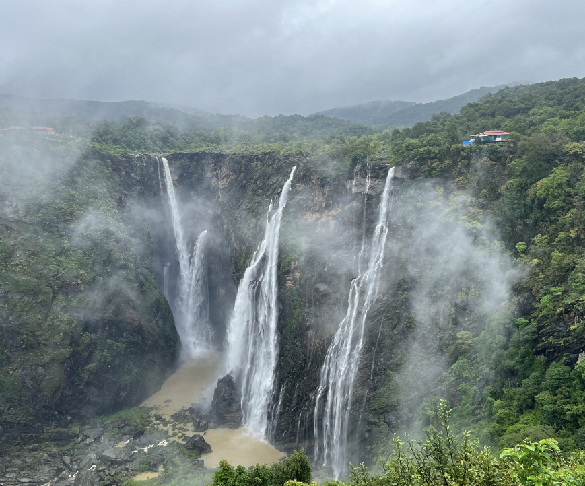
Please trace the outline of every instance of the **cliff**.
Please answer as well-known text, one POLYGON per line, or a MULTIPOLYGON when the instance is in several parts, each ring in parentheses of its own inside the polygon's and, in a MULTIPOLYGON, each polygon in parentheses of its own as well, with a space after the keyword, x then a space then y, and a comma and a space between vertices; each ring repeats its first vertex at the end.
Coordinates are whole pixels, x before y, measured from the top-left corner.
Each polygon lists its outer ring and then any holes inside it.
POLYGON ((72 419, 90 417, 134 404, 158 389, 175 365, 176 334, 171 310, 160 290, 151 269, 153 246, 145 219, 136 205, 154 193, 158 185, 150 158, 128 157, 113 162, 90 152, 69 154, 46 147, 41 151, 19 146, 11 148, 8 175, 3 184, 0 205, 0 411, 2 446, 13 441, 37 440, 46 427, 66 429, 72 419))
MULTIPOLYGON (((173 234, 160 177, 160 160, 152 155, 112 157, 89 150, 70 164, 39 197, 4 197, 1 282, 3 350, 3 428, 21 433, 42 431, 43 424, 66 426, 68 418, 90 417, 134 405, 158 388, 175 364, 176 336, 169 304, 162 292, 167 266, 168 301, 174 301, 178 271, 173 234)), ((268 203, 278 195, 293 165, 298 166, 282 223, 278 270, 279 354, 271 416, 271 439, 287 450, 303 447, 311 454, 313 445, 315 396, 326 351, 346 310, 350 281, 357 276, 357 252, 372 233, 389 162, 382 157, 368 164, 348 163, 319 157, 260 152, 235 154, 207 152, 175 153, 167 156, 184 220, 189 222, 186 240, 190 245, 205 228, 212 240, 208 254, 210 319, 215 330, 216 345, 221 348, 238 283, 261 237, 268 203)), ((458 333, 470 331, 487 313, 468 298, 484 302, 483 296, 493 291, 477 268, 487 257, 470 253, 475 241, 490 236, 480 228, 486 216, 473 208, 472 202, 450 184, 407 179, 408 169, 397 170, 384 267, 378 295, 366 322, 365 340, 351 406, 350 458, 354 461, 398 429, 422 425, 420 399, 445 392, 439 376, 448 366, 458 333), (413 384, 407 376, 418 369, 419 384, 413 384)))

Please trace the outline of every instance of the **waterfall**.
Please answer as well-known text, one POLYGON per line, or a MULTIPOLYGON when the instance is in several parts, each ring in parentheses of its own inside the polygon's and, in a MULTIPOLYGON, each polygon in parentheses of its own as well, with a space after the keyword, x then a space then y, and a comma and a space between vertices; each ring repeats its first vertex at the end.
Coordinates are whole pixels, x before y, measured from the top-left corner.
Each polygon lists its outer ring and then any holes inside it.
POLYGON ((166 263, 164 267, 163 274, 163 294, 168 300, 169 296, 169 286, 168 288, 169 280, 169 273, 170 263, 166 263))
MULTIPOLYGON (((175 303, 175 321, 181 344, 181 359, 190 359, 194 357, 201 351, 211 347, 212 339, 212 332, 209 321, 209 303, 206 270, 205 251, 207 235, 207 230, 203 231, 198 237, 193 247, 193 251, 189 252, 186 242, 176 196, 167 159, 161 156, 166 193, 171 214, 171 220, 179 264, 179 275, 178 296, 175 303)), ((165 292, 168 292, 168 271, 165 265, 165 292)))
POLYGON ((391 201, 391 191, 394 167, 388 173, 379 207, 378 220, 367 253, 364 243, 359 255, 358 275, 351 283, 349 292, 347 314, 341 322, 326 355, 325 361, 321 369, 319 387, 317 391, 314 412, 314 453, 315 461, 322 461, 323 465, 332 469, 335 479, 339 479, 347 467, 346 452, 353 385, 357 373, 363 341, 364 331, 367 314, 377 295, 381 268, 383 263, 384 250, 388 229, 387 222, 391 201), (323 409, 321 432, 318 419, 321 406, 323 409))
POLYGON ((277 209, 273 213, 273 204, 269 206, 264 237, 253 257, 239 285, 232 315, 227 330, 228 353, 227 358, 227 370, 236 375, 237 380, 241 388, 243 422, 256 436, 265 437, 268 424, 268 411, 274 387, 274 375, 278 352, 277 325, 277 270, 280 224, 296 167, 293 167, 289 178, 282 189, 277 209))

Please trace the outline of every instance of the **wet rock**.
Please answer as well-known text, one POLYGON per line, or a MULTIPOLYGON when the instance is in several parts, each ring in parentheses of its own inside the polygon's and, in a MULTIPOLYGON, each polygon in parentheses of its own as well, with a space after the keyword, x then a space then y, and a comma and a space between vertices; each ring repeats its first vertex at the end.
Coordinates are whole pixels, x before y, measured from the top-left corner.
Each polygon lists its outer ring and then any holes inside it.
POLYGON ((200 432, 207 430, 208 428, 212 428, 212 423, 210 422, 210 418, 197 407, 193 406, 186 409, 182 409, 172 415, 172 419, 177 422, 192 422, 195 431, 200 432))
POLYGON ((0 454, 0 485, 9 486, 15 486, 23 484, 44 484, 52 480, 58 476, 63 469, 61 458, 58 453, 49 453, 22 448, 24 449, 9 450, 7 455, 0 454))
POLYGON ((188 408, 183 408, 178 411, 172 415, 171 414, 171 419, 176 422, 182 422, 191 421, 201 416, 201 413, 194 407, 192 406, 188 408))
POLYGON ((195 418, 192 422, 193 426, 193 429, 197 432, 201 432, 206 430, 210 428, 213 428, 209 421, 203 419, 197 418, 195 418))
MULTIPOLYGON (((133 444, 134 446, 143 448, 157 443, 160 442, 160 438, 159 440, 155 435, 148 433, 143 435, 134 441, 133 444)), ((164 434, 167 435, 168 437, 168 434, 164 434)))
POLYGON ((95 428, 91 429, 83 430, 82 435, 94 441, 102 436, 103 436, 104 430, 101 428, 95 428))
POLYGON ((189 450, 193 450, 197 451, 200 455, 212 452, 211 447, 205 440, 202 435, 194 435, 188 439, 185 443, 185 448, 189 450))
POLYGON ((213 419, 221 426, 226 426, 229 428, 239 428, 242 422, 242 414, 240 393, 232 376, 227 375, 218 380, 211 405, 213 419))
POLYGON ((373 195, 379 195, 383 192, 385 184, 385 180, 381 179, 369 179, 362 177, 358 177, 353 180, 348 182, 348 186, 354 194, 357 193, 366 193, 373 195))
POLYGON ((95 453, 88 453, 83 459, 80 464, 81 469, 88 469, 97 462, 97 457, 95 453))
POLYGON ((75 478, 71 477, 70 479, 68 476, 68 478, 61 480, 58 481, 54 483, 51 483, 51 486, 73 486, 75 481, 75 478))
POLYGON ((98 475, 94 471, 90 470, 82 470, 76 475, 74 483, 75 486, 99 486, 100 483, 98 475))
POLYGON ((62 428, 45 428, 43 435, 41 436, 41 440, 48 441, 62 445, 67 445, 72 439, 76 438, 77 434, 70 429, 62 428))
POLYGON ((105 450, 100 456, 101 460, 106 463, 121 464, 130 461, 130 453, 127 449, 123 448, 118 448, 112 447, 105 450))
POLYGON ((331 295, 331 290, 326 284, 322 283, 317 283, 314 287, 313 300, 313 304, 318 306, 327 300, 331 295))
POLYGON ((72 476, 72 472, 66 469, 60 473, 58 477, 59 479, 64 480, 69 479, 70 476, 72 476))

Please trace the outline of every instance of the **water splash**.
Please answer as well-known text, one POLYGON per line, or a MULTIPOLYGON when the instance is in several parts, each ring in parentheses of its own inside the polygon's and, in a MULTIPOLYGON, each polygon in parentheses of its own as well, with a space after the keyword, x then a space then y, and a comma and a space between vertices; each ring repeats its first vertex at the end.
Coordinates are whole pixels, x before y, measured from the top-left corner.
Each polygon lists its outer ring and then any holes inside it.
POLYGON ((332 470, 335 479, 339 479, 345 472, 347 467, 346 449, 354 380, 356 376, 363 342, 364 330, 368 312, 377 295, 386 239, 388 232, 387 220, 391 202, 391 191, 394 168, 390 168, 379 206, 379 216, 369 248, 369 258, 367 258, 365 244, 360 252, 358 265, 359 271, 358 276, 351 282, 346 316, 341 322, 329 348, 321 370, 319 387, 316 396, 314 414, 314 459, 332 470), (322 408, 321 432, 319 428, 319 416, 322 408), (366 262, 365 270, 361 270, 366 262))
MULTIPOLYGON (((167 159, 161 156, 166 193, 171 214, 171 219, 179 264, 179 290, 175 305, 175 321, 181 344, 180 356, 184 360, 188 360, 197 356, 200 352, 210 349, 213 337, 209 319, 209 303, 205 256, 205 252, 207 237, 207 230, 203 231, 198 237, 193 247, 193 251, 189 253, 185 238, 180 213, 167 159)), ((168 292, 168 271, 165 266, 165 292, 168 292)))
POLYGON ((227 331, 228 350, 227 357, 227 370, 235 374, 241 388, 243 419, 243 424, 257 436, 265 437, 268 424, 268 411, 274 388, 274 375, 278 352, 277 319, 277 270, 280 224, 296 167, 293 167, 290 176, 282 190, 276 211, 271 203, 269 207, 264 238, 255 253, 239 285, 233 312, 227 331))

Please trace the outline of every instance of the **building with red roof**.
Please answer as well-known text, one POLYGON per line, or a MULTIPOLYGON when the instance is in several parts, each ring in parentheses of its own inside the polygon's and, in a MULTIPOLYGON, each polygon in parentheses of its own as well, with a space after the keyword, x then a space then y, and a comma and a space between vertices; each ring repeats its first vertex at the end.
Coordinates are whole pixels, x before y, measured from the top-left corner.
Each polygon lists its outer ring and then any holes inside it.
POLYGON ((492 131, 487 131, 470 136, 470 142, 474 144, 477 138, 479 143, 489 143, 504 142, 508 141, 508 136, 511 134, 502 130, 490 130, 492 131))

